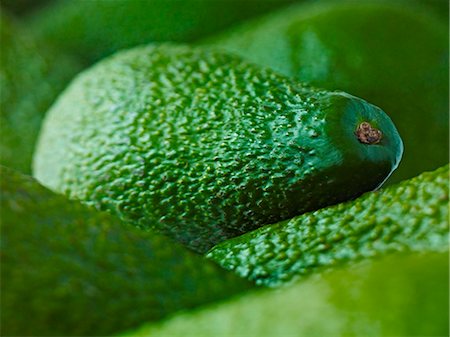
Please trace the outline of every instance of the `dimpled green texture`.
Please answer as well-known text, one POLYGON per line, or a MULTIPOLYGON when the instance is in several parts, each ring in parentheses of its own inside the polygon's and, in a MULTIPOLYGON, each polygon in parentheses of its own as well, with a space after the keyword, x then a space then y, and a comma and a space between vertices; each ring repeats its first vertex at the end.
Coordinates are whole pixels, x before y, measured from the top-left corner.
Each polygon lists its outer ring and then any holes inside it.
POLYGON ((448 222, 449 216, 448 192, 449 188, 449 171, 447 166, 430 173, 425 173, 415 178, 379 191, 366 194, 356 200, 319 210, 315 212, 302 215, 281 223, 267 226, 234 239, 222 243, 212 249, 207 256, 228 269, 233 270, 240 275, 267 286, 277 286, 294 278, 311 273, 317 269, 359 259, 377 256, 388 252, 409 250, 418 251, 431 251, 448 249, 449 226, 448 222))
POLYGON ((116 0, 112 1, 96 0, 83 1, 61 0, 37 13, 29 20, 30 27, 41 37, 62 49, 78 57, 88 63, 98 60, 118 50, 133 47, 140 44, 155 42, 189 42, 219 31, 233 24, 294 2, 295 0, 143 0, 116 0))
POLYGON ((206 49, 185 46, 164 45, 141 47, 118 54, 85 72, 77 78, 48 113, 35 156, 34 174, 44 185, 102 209, 108 209, 143 228, 155 227, 200 252, 204 252, 216 243, 266 224, 289 218, 300 213, 356 196, 379 185, 397 165, 402 149, 401 140, 389 118, 378 108, 358 98, 339 92, 330 93, 305 87, 267 70, 245 63, 241 59, 206 49), (360 121, 369 121, 385 134, 380 144, 370 146, 359 142, 354 133, 360 121))
POLYGON ((214 264, 161 236, 125 227, 116 219, 109 215, 96 212, 49 191, 30 178, 5 168, 1 168, 1 254, 2 258, 1 275, 1 330, 3 336, 106 336, 151 320, 158 320, 175 311, 226 298, 251 287, 245 281, 225 271, 214 264))
POLYGON ((411 1, 402 4, 374 1, 354 2, 337 1, 313 4, 300 4, 245 25, 210 41, 214 44, 260 65, 269 66, 281 73, 315 86, 331 90, 344 90, 376 104, 390 116, 401 134, 405 147, 405 154, 399 167, 387 183, 393 183, 416 176, 422 172, 435 169, 448 163, 449 143, 449 92, 448 77, 449 69, 448 26, 425 7, 415 7, 411 1))
POLYGON ((244 336, 272 337, 277 336, 317 337, 328 336, 365 336, 369 337, 390 336, 448 336, 449 318, 448 297, 449 299, 448 250, 444 253, 432 253, 400 255, 391 255, 379 260, 373 260, 314 276, 303 281, 278 290, 262 290, 250 293, 243 297, 197 311, 177 315, 164 322, 146 326, 122 335, 127 336, 215 337, 244 336))
POLYGON ((58 94, 79 68, 75 62, 60 53, 48 49, 46 45, 36 41, 16 23, 2 13, 0 20, 0 50, 0 88, 1 92, 0 99, 0 163, 27 173, 31 173, 31 160, 36 140, 44 114, 58 94))

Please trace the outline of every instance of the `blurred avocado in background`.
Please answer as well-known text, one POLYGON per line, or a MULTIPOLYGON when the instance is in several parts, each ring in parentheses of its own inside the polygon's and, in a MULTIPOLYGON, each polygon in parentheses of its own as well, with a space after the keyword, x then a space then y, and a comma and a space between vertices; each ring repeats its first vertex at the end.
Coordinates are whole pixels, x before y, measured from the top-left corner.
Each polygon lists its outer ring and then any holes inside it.
POLYGON ((448 305, 449 291, 449 258, 448 251, 441 253, 421 253, 390 255, 378 260, 368 260, 328 272, 319 274, 276 291, 255 291, 244 296, 195 311, 180 314, 160 323, 150 324, 121 335, 126 336, 216 337, 245 336, 269 337, 280 336, 312 337, 333 336, 359 337, 402 336, 449 336, 449 309, 448 305))
POLYGON ((31 172, 31 160, 34 149, 34 144, 38 134, 42 120, 47 110, 68 82, 81 68, 77 61, 62 53, 33 38, 29 32, 11 17, 3 11, 0 18, 0 88, 1 92, 0 99, 0 126, 1 130, 0 145, 0 163, 16 169, 25 173, 31 172))
POLYGON ((30 18, 30 25, 37 34, 62 49, 77 56, 87 64, 94 62, 120 49, 128 48, 140 44, 165 41, 188 42, 201 38, 244 20, 300 0, 122 0, 109 1, 99 0, 80 1, 66 0, 60 0, 47 6, 30 18))
POLYGON ((105 213, 98 212, 46 189, 30 177, 0 166, 0 177, 1 239, 0 252, 2 259, 0 292, 1 336, 107 336, 151 320, 157 320, 174 312, 227 298, 251 288, 252 284, 226 271, 215 264, 177 244, 166 237, 147 231, 138 230, 105 213))
POLYGON ((412 2, 406 3, 399 1, 391 3, 379 1, 319 1, 319 2, 295 5, 233 29, 206 42, 244 57, 258 64, 271 67, 281 73, 322 88, 343 90, 372 102, 384 110, 394 122, 404 142, 405 152, 399 167, 387 183, 392 183, 412 177, 425 171, 434 169, 448 163, 449 143, 449 117, 448 113, 449 97, 448 75, 449 68, 448 27, 443 20, 425 7, 412 2))

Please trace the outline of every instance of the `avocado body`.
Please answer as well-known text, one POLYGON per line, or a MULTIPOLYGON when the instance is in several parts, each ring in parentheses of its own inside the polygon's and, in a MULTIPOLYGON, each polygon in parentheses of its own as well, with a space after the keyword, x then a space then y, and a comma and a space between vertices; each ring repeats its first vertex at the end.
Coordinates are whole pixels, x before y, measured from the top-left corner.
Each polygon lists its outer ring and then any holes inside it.
POLYGON ((0 145, 0 164, 14 168, 25 173, 31 173, 31 159, 37 137, 43 117, 53 101, 80 67, 76 61, 65 55, 50 48, 44 43, 38 41, 25 29, 11 17, 2 12, 0 20, 0 39, 1 43, 0 64, 0 124, 1 128, 0 145))
POLYGON ((249 288, 250 284, 164 237, 154 233, 141 231, 126 225, 110 215, 98 212, 49 191, 31 178, 1 166, 0 170, 1 234, 1 331, 3 336, 106 336, 151 320, 158 320, 178 310, 191 308, 212 301, 226 298, 249 288))
POLYGON ((35 13, 27 22, 37 35, 70 54, 76 56, 86 64, 90 64, 118 50, 132 47, 153 42, 189 42, 219 31, 236 23, 283 6, 298 0, 257 1, 253 0, 227 0, 223 1, 207 0, 118 0, 111 1, 97 0, 82 1, 60 0, 35 13))
POLYGON ((300 4, 245 24, 208 41, 215 46, 234 53, 260 65, 269 66, 280 73, 321 88, 346 91, 374 103, 385 111, 395 123, 404 142, 405 154, 399 167, 386 184, 393 183, 413 177, 423 172, 436 169, 449 162, 449 85, 448 81, 449 65, 448 26, 440 17, 413 2, 347 1, 324 2, 300 4))
POLYGON ((279 224, 269 225, 234 239, 223 242, 212 249, 207 256, 227 269, 231 269, 242 276, 268 286, 277 286, 296 277, 308 274, 320 268, 328 267, 345 262, 377 256, 392 251, 436 251, 448 249, 449 183, 449 169, 448 165, 435 171, 426 173, 397 185, 393 185, 379 191, 368 193, 355 200, 344 203, 299 216, 279 224))
POLYGON ((448 305, 449 291, 449 260, 448 251, 438 253, 425 253, 391 254, 381 259, 364 261, 313 276, 307 279, 276 290, 270 289, 256 290, 239 298, 193 312, 179 314, 164 322, 149 324, 120 336, 169 336, 173 337, 196 336, 200 337, 257 336, 263 337, 284 336, 308 337, 313 336, 348 336, 355 337, 366 336, 370 337, 385 336, 447 336, 449 332, 449 309, 448 305))
POLYGON ((62 95, 47 115, 34 158, 34 175, 46 186, 101 209, 107 209, 143 228, 154 227, 200 252, 204 252, 216 243, 263 225, 292 217, 297 214, 354 197, 381 184, 397 165, 402 153, 401 140, 392 122, 379 108, 346 93, 321 91, 294 82, 269 70, 248 64, 241 59, 208 49, 174 45, 153 45, 119 53, 80 75, 62 95), (383 134, 377 144, 362 143, 355 133, 362 123, 368 123, 383 134))

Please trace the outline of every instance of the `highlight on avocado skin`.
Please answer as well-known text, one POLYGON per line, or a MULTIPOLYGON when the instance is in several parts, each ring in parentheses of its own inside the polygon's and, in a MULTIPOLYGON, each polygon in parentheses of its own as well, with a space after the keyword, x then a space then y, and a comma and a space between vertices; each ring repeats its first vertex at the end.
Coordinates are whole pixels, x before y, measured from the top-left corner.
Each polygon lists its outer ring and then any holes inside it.
POLYGON ((0 19, 0 38, 1 42, 0 65, 0 126, 1 130, 0 141, 0 164, 5 165, 26 173, 31 173, 31 162, 36 140, 44 115, 55 99, 72 77, 81 69, 76 61, 59 51, 52 49, 44 42, 36 40, 29 31, 18 22, 2 11, 0 19))
POLYGON ((298 214, 355 197, 380 185, 398 165, 403 151, 401 139, 390 119, 381 109, 349 94, 314 89, 278 75, 270 70, 246 63, 242 59, 208 49, 176 45, 150 45, 119 53, 81 74, 61 96, 47 115, 34 158, 34 175, 46 186, 101 209, 107 209, 142 228, 156 228, 197 251, 204 252, 219 242, 263 225, 286 219, 298 214), (363 144, 355 133, 362 121, 382 131, 383 136, 377 144, 363 144))
POLYGON ((389 2, 373 1, 320 1, 313 3, 299 4, 233 28, 228 32, 210 38, 206 42, 218 48, 234 53, 260 65, 268 66, 280 73, 325 89, 346 91, 374 103, 386 111, 397 127, 404 141, 405 151, 401 164, 386 184, 391 184, 437 168, 449 162, 449 85, 448 81, 449 65, 448 24, 434 13, 412 1, 393 1, 389 2))
POLYGON ((278 286, 299 277, 313 273, 317 270, 398 251, 440 251, 448 249, 449 241, 449 167, 447 165, 435 171, 424 173, 415 178, 388 187, 380 191, 365 194, 358 199, 299 216, 279 224, 269 225, 237 238, 223 242, 212 249, 207 256, 227 269, 233 270, 241 276, 266 286, 278 286))
POLYGON ((2 336, 107 336, 149 321, 159 320, 174 312, 229 297, 250 288, 250 284, 164 237, 151 232, 144 232, 123 224, 117 219, 107 214, 100 213, 51 192, 29 177, 0 166, 1 246, 1 324, 2 336))
POLYGON ((449 291, 449 251, 440 252, 390 254, 380 259, 363 261, 325 273, 321 273, 276 291, 270 290, 253 291, 239 298, 192 312, 179 314, 163 322, 148 324, 119 335, 124 336, 168 336, 175 337, 194 336, 201 337, 258 336, 262 337, 285 336, 309 337, 314 336, 349 336, 354 337, 367 336, 371 337, 388 336, 447 336, 449 332, 449 309, 448 305, 449 291))

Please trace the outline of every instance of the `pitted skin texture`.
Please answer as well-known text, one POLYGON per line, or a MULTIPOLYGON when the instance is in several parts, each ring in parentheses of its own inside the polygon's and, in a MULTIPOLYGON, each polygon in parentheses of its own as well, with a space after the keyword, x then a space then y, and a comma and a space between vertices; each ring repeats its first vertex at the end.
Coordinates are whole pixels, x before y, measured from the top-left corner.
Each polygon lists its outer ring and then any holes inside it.
POLYGON ((90 209, 78 202, 71 201, 44 188, 31 178, 0 166, 0 177, 1 234, 2 279, 1 286, 1 316, 2 336, 110 336, 148 321, 158 320, 176 311, 223 299, 248 289, 251 284, 165 237, 154 233, 147 233, 123 224, 120 220, 107 214, 90 209))
POLYGON ((449 165, 444 167, 379 191, 369 193, 351 202, 344 203, 299 216, 279 224, 269 225, 237 238, 222 243, 212 249, 207 256, 227 269, 234 270, 237 274, 267 286, 276 286, 312 272, 317 269, 363 258, 374 257, 393 251, 440 251, 448 249, 449 220, 449 165))
MULTIPOLYGON (((244 233, 261 225, 275 222, 314 209, 356 196, 379 185, 397 164, 390 154, 398 149, 386 143, 373 149, 377 154, 373 164, 363 145, 355 140, 349 148, 357 154, 348 157, 339 147, 340 141, 331 139, 326 128, 349 129, 351 139, 356 125, 343 125, 339 113, 332 110, 333 100, 355 102, 361 107, 353 115, 373 118, 386 126, 387 138, 399 139, 388 117, 379 109, 350 95, 324 92, 299 85, 268 70, 251 65, 235 57, 205 49, 180 46, 163 45, 137 48, 114 56, 79 76, 49 112, 35 157, 35 176, 46 185, 73 198, 82 200, 102 210, 108 209, 142 228, 155 227, 202 253, 220 241, 244 233), (348 170, 356 176, 367 175, 357 184, 349 182, 348 170), (327 121, 328 115, 333 115, 333 120, 327 121)), ((342 131, 341 139, 349 137, 342 131)))

